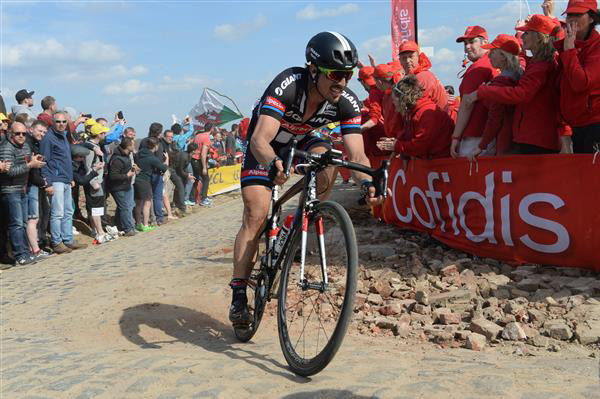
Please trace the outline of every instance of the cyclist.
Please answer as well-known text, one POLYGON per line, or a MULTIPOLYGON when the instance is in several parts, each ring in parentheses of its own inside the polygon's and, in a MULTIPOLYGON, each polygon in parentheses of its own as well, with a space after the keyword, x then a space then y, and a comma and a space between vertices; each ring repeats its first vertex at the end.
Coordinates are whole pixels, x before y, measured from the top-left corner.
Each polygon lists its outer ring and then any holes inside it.
MULTIPOLYGON (((229 317, 234 326, 251 323, 247 305, 246 285, 256 257, 259 236, 267 218, 271 197, 271 190, 274 184, 282 185, 286 180, 282 158, 284 147, 295 137, 298 141, 298 149, 322 154, 331 148, 325 140, 309 135, 312 131, 333 122, 340 122, 344 145, 350 161, 370 166, 369 160, 365 154, 361 132, 361 105, 356 95, 346 87, 358 62, 356 46, 347 37, 336 32, 321 32, 310 39, 306 48, 306 66, 289 68, 280 73, 268 87, 254 109, 247 136, 249 144, 246 150, 241 171, 242 196, 244 204, 242 225, 236 237, 234 249, 234 269, 230 286, 232 290, 232 302, 229 313, 229 317)), ((375 198, 375 189, 369 175, 353 171, 353 178, 360 183, 368 203, 372 206, 381 202, 381 198, 375 198)), ((326 197, 330 191, 337 170, 332 167, 320 173, 317 184, 320 197, 326 197)))

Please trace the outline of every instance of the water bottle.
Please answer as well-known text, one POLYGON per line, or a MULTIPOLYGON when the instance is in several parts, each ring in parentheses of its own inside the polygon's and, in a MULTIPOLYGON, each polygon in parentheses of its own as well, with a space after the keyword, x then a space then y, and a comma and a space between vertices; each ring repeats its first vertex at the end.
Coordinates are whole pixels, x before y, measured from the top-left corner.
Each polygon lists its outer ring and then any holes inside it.
POLYGON ((291 214, 286 217, 283 225, 279 231, 276 239, 274 244, 273 253, 273 261, 276 261, 281 252, 286 241, 295 215, 291 214))

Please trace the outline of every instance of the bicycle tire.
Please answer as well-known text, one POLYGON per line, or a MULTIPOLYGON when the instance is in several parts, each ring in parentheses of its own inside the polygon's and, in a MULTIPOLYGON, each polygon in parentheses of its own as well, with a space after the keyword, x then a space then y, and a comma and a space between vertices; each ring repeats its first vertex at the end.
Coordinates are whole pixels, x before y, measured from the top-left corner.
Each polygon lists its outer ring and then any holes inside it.
MULTIPOLYGON (((287 320, 287 311, 294 312, 291 308, 305 306, 304 301, 289 305, 289 310, 287 300, 289 294, 292 299, 296 292, 290 293, 290 287, 294 290, 294 285, 290 286, 290 277, 294 269, 294 258, 301 245, 301 228, 296 229, 282 263, 277 315, 280 345, 287 362, 293 372, 302 376, 314 375, 324 369, 334 357, 342 343, 352 316, 356 286, 358 262, 358 253, 355 233, 350 217, 344 208, 336 202, 326 201, 316 205, 310 216, 309 227, 315 221, 318 215, 323 216, 326 212, 335 219, 339 226, 343 240, 334 243, 338 248, 344 243, 345 250, 338 250, 345 253, 346 259, 346 272, 344 292, 338 319, 332 333, 323 349, 310 358, 302 357, 295 348, 290 335, 287 320)), ((336 270, 334 266, 328 266, 328 275, 336 270)), ((323 304, 317 299, 317 308, 322 309, 323 304)), ((333 236, 336 231, 330 230, 324 233, 326 237, 329 232, 333 236)), ((315 303, 311 298, 313 310, 316 310, 315 303)), ((325 295, 333 307, 332 302, 327 294, 325 295)), ((319 315, 320 327, 324 327, 319 315)), ((305 333, 306 323, 301 333, 305 333)), ((307 243, 307 252, 310 250, 307 243)), ((317 334, 317 347, 318 345, 318 332, 317 334)), ((294 324, 294 319, 289 322, 294 324)), ((312 316, 312 310, 308 317, 312 316)))
POLYGON ((268 274, 263 268, 261 264, 261 257, 267 245, 262 244, 268 237, 267 233, 263 233, 263 238, 259 242, 257 261, 251 274, 249 285, 250 291, 253 292, 251 300, 249 302, 253 304, 252 313, 252 323, 246 327, 234 326, 234 334, 239 341, 244 342, 248 342, 256 334, 261 322, 267 302, 267 298, 270 286, 270 282, 268 274), (261 296, 261 290, 264 290, 261 296))

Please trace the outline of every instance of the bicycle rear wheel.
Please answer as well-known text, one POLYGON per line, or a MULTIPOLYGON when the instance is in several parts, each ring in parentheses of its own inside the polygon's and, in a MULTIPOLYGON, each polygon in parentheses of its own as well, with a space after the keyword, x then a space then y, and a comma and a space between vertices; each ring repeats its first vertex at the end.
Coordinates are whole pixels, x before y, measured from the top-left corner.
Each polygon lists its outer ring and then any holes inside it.
POLYGON ((356 239, 352 223, 345 209, 337 203, 326 201, 318 204, 309 216, 304 276, 304 281, 300 281, 301 228, 295 231, 283 261, 278 304, 278 325, 280 344, 287 362, 294 373, 304 376, 309 376, 320 372, 334 357, 342 342, 352 315, 356 286, 358 257, 356 239), (327 270, 324 275, 322 265, 323 254, 327 270), (322 242, 319 239, 319 230, 324 232, 322 242))

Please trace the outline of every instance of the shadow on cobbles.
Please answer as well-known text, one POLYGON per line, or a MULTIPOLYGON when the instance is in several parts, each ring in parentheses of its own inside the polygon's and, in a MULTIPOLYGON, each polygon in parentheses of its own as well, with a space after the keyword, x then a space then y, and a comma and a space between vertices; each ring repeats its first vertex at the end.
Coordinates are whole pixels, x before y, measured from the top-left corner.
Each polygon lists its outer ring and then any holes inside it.
POLYGON ((324 389, 325 390, 320 390, 303 392, 299 392, 290 394, 283 397, 280 399, 379 399, 375 396, 368 396, 358 395, 350 391, 346 390, 324 389))
POLYGON ((258 353, 238 346, 248 346, 252 344, 241 344, 233 335, 232 327, 221 322, 202 312, 184 307, 173 305, 157 303, 146 303, 124 309, 119 322, 121 333, 126 339, 144 349, 161 349, 162 345, 180 342, 196 345, 208 351, 225 355, 232 359, 243 361, 268 373, 289 379, 294 382, 303 383, 311 381, 310 379, 298 376, 285 370, 286 366, 264 354, 258 353), (139 333, 142 325, 161 330, 174 340, 149 342, 139 333))

